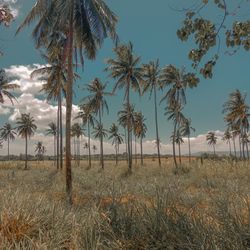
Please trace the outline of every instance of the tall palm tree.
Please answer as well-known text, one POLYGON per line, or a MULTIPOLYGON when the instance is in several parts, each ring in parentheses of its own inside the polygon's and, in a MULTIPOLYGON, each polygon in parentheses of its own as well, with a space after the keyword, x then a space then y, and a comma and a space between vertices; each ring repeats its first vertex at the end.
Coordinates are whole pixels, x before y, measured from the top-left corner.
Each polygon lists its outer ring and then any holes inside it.
MULTIPOLYGON (((100 140, 108 136, 108 132, 107 130, 103 128, 103 124, 97 123, 96 127, 94 127, 94 129, 92 133, 95 139, 99 139, 100 140)), ((103 161, 103 151, 100 151, 100 154, 102 154, 100 157, 102 160, 103 161)), ((103 163, 102 161, 101 168, 104 169, 104 161, 103 163)))
POLYGON ((57 143, 56 142, 57 136, 57 125, 53 122, 49 123, 48 126, 49 127, 46 131, 46 135, 52 135, 54 138, 54 164, 57 159, 57 169, 59 169, 59 162, 58 155, 59 151, 58 153, 59 150, 57 150, 57 158, 56 156, 56 143, 58 145, 57 146, 59 146, 58 143, 57 143))
MULTIPOLYGON (((87 85, 87 89, 90 94, 82 100, 85 101, 87 100, 87 103, 93 111, 95 113, 99 116, 99 124, 102 125, 102 118, 104 111, 104 110, 109 111, 107 102, 105 98, 106 96, 110 96, 112 94, 106 91, 107 84, 103 84, 98 78, 95 78, 91 83, 87 85)), ((100 163, 102 168, 104 168, 103 151, 103 138, 101 133, 99 138, 100 140, 100 163)))
POLYGON ((74 137, 74 141, 75 147, 74 145, 75 151, 75 162, 76 160, 78 167, 80 164, 80 137, 82 137, 83 133, 83 129, 79 123, 76 123, 72 125, 71 132, 72 137, 74 137), (76 142, 75 140, 76 137, 76 142))
POLYGON ((186 119, 183 123, 180 129, 180 132, 182 136, 187 136, 188 140, 189 157, 189 164, 191 161, 191 146, 190 137, 192 132, 195 132, 195 130, 191 125, 191 119, 186 119))
POLYGON ((120 144, 124 143, 123 142, 123 138, 121 134, 119 132, 119 127, 115 124, 113 123, 110 128, 109 131, 109 135, 110 133, 109 139, 112 139, 112 145, 114 145, 116 157, 116 165, 118 164, 118 160, 119 148, 120 144))
POLYGON ((158 125, 158 118, 157 99, 157 89, 159 89, 162 85, 161 78, 160 80, 161 72, 159 65, 159 60, 157 59, 156 61, 152 61, 147 64, 143 64, 143 75, 144 83, 143 90, 143 94, 148 91, 149 91, 150 95, 150 99, 153 94, 154 99, 155 119, 156 139, 156 140, 158 159, 159 166, 161 166, 160 146, 159 130, 158 125))
POLYGON ((207 134, 206 138, 208 145, 211 145, 213 147, 214 155, 216 154, 215 150, 215 146, 217 142, 217 138, 218 139, 215 134, 215 132, 211 131, 207 134))
POLYGON ((13 84, 9 83, 9 80, 6 74, 5 70, 1 69, 0 70, 0 103, 4 104, 5 100, 4 98, 6 97, 10 100, 12 104, 14 104, 13 100, 16 100, 16 98, 13 94, 8 91, 10 90, 14 90, 20 87, 19 85, 15 84, 13 84))
MULTIPOLYGON (((114 87, 113 92, 117 92, 115 91, 122 88, 125 89, 124 101, 126 100, 127 111, 131 110, 130 109, 130 90, 132 89, 140 92, 140 84, 143 83, 142 70, 139 66, 140 61, 140 57, 136 56, 134 52, 132 43, 131 42, 127 45, 123 45, 117 46, 114 50, 116 57, 115 59, 108 59, 107 62, 108 65, 105 71, 109 71, 110 73, 109 77, 113 78, 117 80, 114 87)), ((127 137, 128 161, 128 165, 130 172, 132 169, 132 142, 131 144, 132 136, 132 132, 131 128, 127 125, 127 137)), ((131 115, 128 111, 127 116, 127 120, 126 124, 128 125, 130 122, 129 120, 131 115)))
POLYGON ((15 138, 16 133, 14 128, 12 128, 11 124, 7 123, 1 128, 0 129, 0 140, 8 141, 7 142, 8 156, 8 160, 10 160, 9 147, 10 141, 13 141, 15 138))
MULTIPOLYGON (((145 138, 147 130, 147 127, 145 123, 146 119, 145 118, 141 112, 135 112, 135 119, 134 126, 135 136, 139 138, 140 140, 140 149, 141 161, 141 165, 143 165, 143 138, 145 138)), ((157 145, 158 147, 158 143, 157 141, 157 145)))
POLYGON ((93 114, 93 110, 91 106, 87 104, 84 104, 80 106, 80 110, 77 115, 75 119, 82 119, 83 126, 84 125, 88 124, 87 125, 88 141, 86 149, 88 149, 88 156, 89 164, 89 168, 91 168, 91 140, 90 136, 91 134, 91 130, 89 129, 93 128, 96 122, 96 120, 93 114))
POLYGON ((223 138, 222 136, 222 140, 226 142, 228 145, 229 143, 229 148, 230 156, 232 156, 231 142, 232 136, 229 129, 227 129, 224 133, 223 138))
POLYGON ((27 160, 28 144, 28 139, 32 136, 33 136, 37 128, 34 118, 29 115, 31 114, 21 114, 21 117, 18 117, 16 123, 17 127, 16 128, 19 136, 20 136, 25 139, 25 170, 27 170, 27 160))
POLYGON ((179 161, 180 165, 182 161, 181 160, 181 144, 185 143, 184 142, 184 141, 181 134, 180 130, 177 130, 176 134, 175 136, 173 135, 171 136, 171 140, 174 140, 175 137, 175 144, 176 143, 178 145, 179 159, 179 161))
POLYGON ((46 45, 48 34, 57 30, 63 32, 66 37, 67 42, 64 48, 65 54, 64 61, 67 61, 67 68, 68 82, 66 86, 66 187, 67 197, 70 204, 72 203, 72 184, 71 161, 71 117, 72 109, 73 87, 73 60, 74 50, 82 65, 84 61, 83 52, 90 59, 95 59, 97 51, 101 46, 105 38, 109 36, 115 41, 117 41, 116 28, 117 18, 113 12, 111 11, 103 0, 91 0, 87 1, 83 0, 64 0, 66 1, 56 0, 51 1, 43 0, 38 0, 19 28, 18 32, 25 26, 37 19, 39 19, 37 24, 34 29, 33 34, 37 47, 46 45))
POLYGON ((46 151, 46 149, 44 145, 43 146, 43 142, 39 141, 35 146, 36 146, 35 149, 35 153, 37 153, 38 159, 41 160, 43 159, 43 156, 46 151))

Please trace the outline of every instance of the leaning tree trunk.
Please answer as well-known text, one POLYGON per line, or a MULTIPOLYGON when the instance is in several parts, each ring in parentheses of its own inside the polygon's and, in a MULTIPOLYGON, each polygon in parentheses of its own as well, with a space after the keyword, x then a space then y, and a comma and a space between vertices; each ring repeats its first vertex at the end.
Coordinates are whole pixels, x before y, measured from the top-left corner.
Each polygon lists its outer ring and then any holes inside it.
POLYGON ((72 107, 72 103, 73 81, 74 78, 73 73, 73 13, 72 11, 71 16, 69 22, 70 26, 69 31, 68 42, 69 40, 68 51, 68 83, 66 86, 66 158, 66 189, 67 197, 69 204, 72 204, 72 179, 71 158, 71 123, 72 107))
MULTIPOLYGON (((103 152, 103 135, 101 132, 100 141, 100 158, 101 168, 104 169, 104 165, 103 152)), ((99 109, 99 123, 101 127, 102 125, 101 110, 102 109, 99 109)))
POLYGON ((140 151, 141 155, 141 167, 143 164, 143 146, 142 141, 142 137, 141 135, 140 142, 140 149, 141 153, 140 151))
POLYGON ((154 83, 154 99, 155 113, 155 117, 156 133, 156 137, 157 147, 158 161, 160 167, 161 165, 161 161, 160 146, 159 134, 158 123, 158 117, 157 102, 157 98, 156 87, 154 83))
POLYGON ((89 168, 91 168, 91 152, 90 137, 90 128, 89 119, 87 124, 88 128, 88 156, 89 164, 89 168))
POLYGON ((29 169, 28 168, 27 163, 28 159, 27 154, 28 156, 28 139, 26 134, 25 136, 25 170, 29 169))

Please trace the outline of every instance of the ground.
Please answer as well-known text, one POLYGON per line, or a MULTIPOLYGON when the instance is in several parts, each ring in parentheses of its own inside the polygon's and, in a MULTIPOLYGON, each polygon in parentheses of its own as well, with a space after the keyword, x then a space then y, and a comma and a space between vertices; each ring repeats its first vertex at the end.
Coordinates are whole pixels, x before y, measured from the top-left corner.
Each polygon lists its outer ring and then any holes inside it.
POLYGON ((250 249, 250 162, 232 162, 228 159, 212 160, 204 160, 202 165, 199 159, 193 158, 191 164, 185 159, 182 167, 177 171, 173 165, 173 160, 169 158, 163 160, 162 168, 158 166, 156 159, 147 159, 144 166, 135 165, 131 175, 127 170, 126 162, 120 162, 116 167, 114 161, 106 161, 105 170, 101 170, 97 160, 89 170, 86 161, 81 161, 79 168, 73 161, 73 205, 69 206, 66 202, 65 195, 65 178, 64 171, 58 171, 52 162, 29 162, 29 170, 24 171, 24 162, 0 162, 0 249, 169 249, 250 249))

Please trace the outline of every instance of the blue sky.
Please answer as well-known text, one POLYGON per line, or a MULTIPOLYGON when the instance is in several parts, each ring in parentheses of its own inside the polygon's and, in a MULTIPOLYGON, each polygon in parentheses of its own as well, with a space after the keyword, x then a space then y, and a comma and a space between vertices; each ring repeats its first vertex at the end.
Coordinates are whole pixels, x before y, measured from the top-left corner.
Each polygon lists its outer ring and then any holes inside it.
MULTIPOLYGON (((118 32, 121 42, 133 41, 136 54, 141 56, 142 64, 159 57, 161 66, 169 64, 173 64, 179 67, 185 66, 189 68, 191 63, 187 58, 188 51, 193 46, 192 42, 185 44, 177 39, 176 32, 179 27, 184 16, 183 12, 174 11, 172 7, 181 8, 185 3, 194 1, 174 0, 125 0, 108 0, 109 7, 119 16, 118 32)), ((197 88, 187 91, 187 105, 185 109, 186 116, 192 118, 193 125, 196 129, 196 135, 203 134, 210 130, 218 130, 223 131, 225 126, 221 112, 223 103, 227 100, 228 94, 237 88, 249 95, 250 89, 250 73, 249 69, 250 59, 249 53, 241 50, 234 56, 225 55, 226 48, 222 47, 220 53, 220 59, 215 69, 213 80, 205 80, 201 77, 201 82, 197 88)), ((15 5, 18 9, 18 15, 15 22, 8 28, 0 27, 1 31, 1 37, 0 46, 5 54, 0 60, 0 67, 4 68, 8 68, 12 65, 31 65, 35 63, 44 64, 40 57, 39 52, 34 48, 34 44, 31 38, 31 28, 27 28, 17 36, 13 36, 17 27, 35 2, 34 0, 18 0, 15 5)), ((86 61, 83 73, 80 68, 77 72, 81 75, 82 79, 76 83, 75 89, 76 95, 74 102, 76 105, 86 94, 82 89, 83 84, 87 83, 95 77, 101 78, 105 83, 107 80, 110 91, 114 83, 113 79, 108 79, 106 74, 103 70, 105 67, 105 59, 113 56, 112 48, 113 46, 111 42, 107 40, 94 62, 86 61)), ((153 102, 148 100, 148 95, 140 98, 137 94, 133 94, 132 100, 135 105, 137 110, 141 110, 147 119, 148 133, 147 138, 151 140, 155 139, 155 132, 153 110, 153 102)), ((105 115, 104 119, 106 127, 109 127, 111 123, 117 119, 116 115, 122 104, 123 92, 119 92, 116 97, 110 98, 108 101, 110 108, 109 115, 105 115)), ((159 114, 160 134, 163 142, 167 143, 172 130, 172 124, 166 121, 166 117, 164 117, 164 105, 159 107, 159 114)), ((214 8, 210 8, 207 15, 220 21, 221 15, 220 11, 217 13, 214 8)), ((6 122, 10 114, 0 116, 0 124, 6 122)), ((158 93, 159 100, 163 93, 158 93)))

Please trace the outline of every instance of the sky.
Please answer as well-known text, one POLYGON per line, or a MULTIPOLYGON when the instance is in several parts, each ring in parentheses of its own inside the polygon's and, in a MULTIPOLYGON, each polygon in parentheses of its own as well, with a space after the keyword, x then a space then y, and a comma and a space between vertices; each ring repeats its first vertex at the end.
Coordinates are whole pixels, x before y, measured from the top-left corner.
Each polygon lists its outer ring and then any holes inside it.
MULTIPOLYGON (((107 0, 108 6, 119 16, 118 31, 119 39, 123 43, 130 41, 134 44, 135 53, 141 57, 141 63, 147 63, 158 58, 162 67, 169 64, 190 69, 190 62, 187 57, 189 50, 194 46, 192 41, 184 43, 178 40, 176 33, 184 17, 184 13, 178 10, 189 6, 195 1, 173 0, 107 0)), ((52 103, 47 103, 43 94, 39 91, 43 83, 37 79, 30 79, 30 73, 35 69, 47 63, 41 59, 39 51, 35 49, 34 43, 31 38, 32 26, 24 30, 15 37, 15 31, 27 14, 36 0, 0 0, 0 2, 7 2, 11 4, 15 14, 15 21, 8 27, 0 26, 0 49, 4 52, 4 56, 0 58, 0 67, 5 69, 8 74, 15 78, 15 82, 22 87, 17 91, 18 103, 13 106, 8 102, 0 106, 0 127, 6 122, 15 123, 15 119, 22 113, 28 112, 37 120, 38 126, 37 134, 31 139, 29 152, 34 153, 34 144, 41 139, 51 153, 53 140, 49 137, 45 138, 44 133, 48 123, 55 120, 56 114, 56 106, 52 103)), ((249 64, 250 58, 247 52, 240 50, 233 57, 226 54, 227 49, 222 45, 220 51, 220 58, 216 66, 213 79, 207 80, 202 78, 198 87, 187 91, 187 104, 184 111, 186 116, 192 118, 192 124, 196 131, 192 136, 193 152, 208 151, 213 150, 206 144, 205 136, 208 131, 215 131, 220 139, 225 129, 222 112, 222 104, 227 100, 229 93, 237 89, 248 94, 247 100, 250 104, 249 64)), ((82 77, 75 84, 75 89, 73 116, 77 113, 78 109, 76 105, 80 103, 82 98, 87 94, 83 89, 84 85, 88 83, 96 77, 108 83, 108 88, 111 92, 115 80, 108 78, 108 74, 104 71, 106 59, 114 56, 112 49, 114 45, 107 38, 95 61, 85 61, 84 72, 79 68, 77 73, 82 77)), ((144 145, 146 153, 154 153, 156 149, 154 143, 155 136, 154 113, 153 101, 146 95, 140 98, 137 93, 132 93, 132 101, 138 111, 142 111, 145 116, 148 129, 147 136, 144 141, 144 145)), ((159 128, 163 154, 171 153, 171 145, 169 145, 169 138, 173 129, 173 124, 167 120, 164 114, 164 105, 159 105, 159 128)), ((123 100, 123 92, 119 91, 117 95, 108 99, 109 113, 104 115, 104 127, 109 128, 112 123, 117 121, 117 113, 121 108, 123 100)), ((13 154, 23 153, 23 141, 18 138, 11 148, 13 154)), ((222 17, 221 12, 217 13, 214 8, 209 8, 205 15, 219 21, 222 17)), ((217 151, 225 151, 229 147, 219 139, 217 151)), ((114 151, 110 142, 106 141, 105 153, 110 153, 114 151)), ((248 13, 244 13, 244 5, 239 19, 249 18, 248 13)), ((0 154, 6 154, 6 147, 0 150, 0 154)), ((183 153, 187 152, 187 146, 183 144, 183 153)), ((159 102, 163 93, 159 91, 158 96, 159 102)), ((93 141, 97 146, 99 142, 93 141)))

